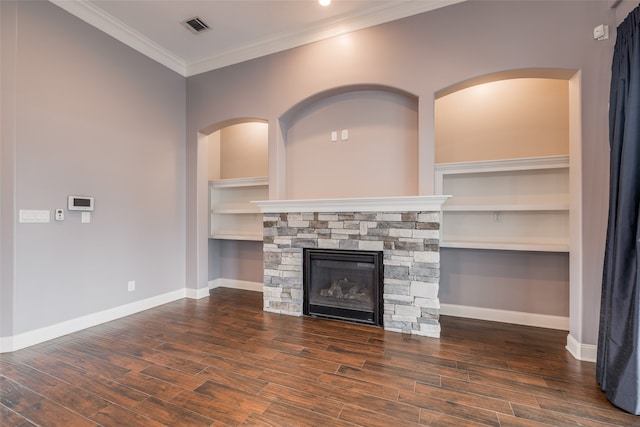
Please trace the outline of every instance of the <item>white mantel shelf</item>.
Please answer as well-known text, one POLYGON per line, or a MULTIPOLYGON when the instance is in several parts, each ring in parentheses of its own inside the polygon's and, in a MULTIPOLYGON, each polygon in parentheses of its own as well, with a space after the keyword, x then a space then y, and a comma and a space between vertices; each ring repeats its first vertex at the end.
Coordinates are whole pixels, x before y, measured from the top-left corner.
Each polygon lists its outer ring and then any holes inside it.
POLYGON ((445 195, 437 195, 433 196, 412 196, 390 197, 360 198, 328 199, 275 200, 251 201, 260 208, 262 213, 332 212, 396 212, 429 211, 441 211, 443 203, 451 196, 445 195))

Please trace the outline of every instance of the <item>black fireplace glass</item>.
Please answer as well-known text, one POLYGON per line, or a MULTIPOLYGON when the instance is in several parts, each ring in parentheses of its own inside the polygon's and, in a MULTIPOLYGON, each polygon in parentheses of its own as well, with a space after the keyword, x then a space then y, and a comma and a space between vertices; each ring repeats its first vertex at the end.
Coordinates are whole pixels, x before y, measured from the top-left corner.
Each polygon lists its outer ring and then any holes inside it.
POLYGON ((383 257, 382 252, 376 251, 341 250, 319 249, 305 249, 303 265, 304 277, 304 302, 303 313, 307 315, 381 326, 382 322, 383 257))

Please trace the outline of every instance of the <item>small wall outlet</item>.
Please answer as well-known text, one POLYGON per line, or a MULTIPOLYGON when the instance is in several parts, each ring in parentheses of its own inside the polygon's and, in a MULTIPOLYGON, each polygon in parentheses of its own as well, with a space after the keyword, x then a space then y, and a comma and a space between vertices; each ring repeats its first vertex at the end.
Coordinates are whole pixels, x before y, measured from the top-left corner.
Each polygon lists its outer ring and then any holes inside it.
POLYGON ((593 28, 593 36, 595 40, 607 40, 609 37, 609 32, 608 25, 601 24, 593 28))
POLYGON ((128 291, 131 292, 135 290, 135 281, 128 281, 128 291))

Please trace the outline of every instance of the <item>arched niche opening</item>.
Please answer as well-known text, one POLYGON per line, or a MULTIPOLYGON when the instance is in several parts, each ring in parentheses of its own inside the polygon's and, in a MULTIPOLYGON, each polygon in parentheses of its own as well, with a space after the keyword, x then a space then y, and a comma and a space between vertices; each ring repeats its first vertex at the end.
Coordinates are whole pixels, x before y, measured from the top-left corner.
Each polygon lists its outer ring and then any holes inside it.
POLYGON ((435 163, 492 160, 569 154, 569 78, 572 74, 562 69, 553 74, 550 70, 518 70, 513 72, 492 74, 460 84, 437 93, 435 101, 435 163))
POLYGON ((407 196, 418 194, 418 100, 416 96, 391 87, 376 85, 354 85, 334 89, 314 95, 295 105, 280 118, 280 122, 285 151, 284 195, 286 199, 353 198, 362 197, 407 196))
POLYGON ((268 121, 259 119, 235 119, 205 129, 201 133, 206 135, 208 158, 208 180, 213 181, 217 180, 255 177, 268 175, 268 121))
POLYGON ((208 216, 207 277, 209 288, 224 286, 232 282, 236 287, 239 282, 253 284, 262 282, 263 274, 262 227, 262 217, 256 206, 249 202, 268 198, 268 122, 262 119, 248 118, 239 118, 222 122, 203 129, 200 133, 200 155, 205 159, 203 167, 206 172, 207 196, 206 211, 208 216))
POLYGON ((436 191, 454 195, 443 213, 441 252, 440 299, 443 313, 568 330, 575 310, 574 299, 579 298, 581 249, 580 244, 581 175, 580 95, 580 73, 575 70, 553 69, 524 69, 491 74, 463 82, 436 93, 434 113, 436 191))

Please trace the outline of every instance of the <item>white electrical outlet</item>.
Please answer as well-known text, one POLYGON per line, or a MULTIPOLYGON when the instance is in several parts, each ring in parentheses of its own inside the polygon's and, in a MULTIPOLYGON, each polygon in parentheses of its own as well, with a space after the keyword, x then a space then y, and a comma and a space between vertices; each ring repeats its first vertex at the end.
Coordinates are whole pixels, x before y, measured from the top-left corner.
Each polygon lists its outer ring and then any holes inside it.
POLYGON ((595 40, 607 40, 609 37, 608 25, 600 24, 593 29, 593 36, 595 40))
POLYGON ((129 281, 128 284, 128 291, 130 292, 135 291, 135 281, 129 281))

